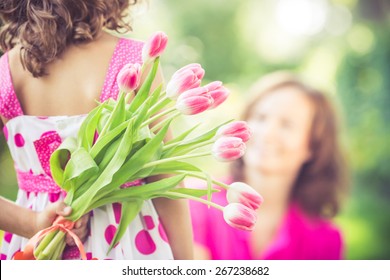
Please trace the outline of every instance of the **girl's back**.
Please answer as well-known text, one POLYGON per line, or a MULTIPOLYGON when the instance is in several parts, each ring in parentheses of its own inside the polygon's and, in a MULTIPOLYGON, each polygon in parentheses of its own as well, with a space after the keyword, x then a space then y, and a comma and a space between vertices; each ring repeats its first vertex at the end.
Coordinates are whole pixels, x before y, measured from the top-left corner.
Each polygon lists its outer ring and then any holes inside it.
POLYGON ((34 78, 22 65, 20 59, 20 47, 17 46, 9 52, 9 65, 14 89, 23 111, 27 115, 45 116, 64 115, 73 115, 84 114, 91 110, 96 104, 95 100, 99 100, 100 93, 102 92, 104 82, 109 66, 114 50, 118 42, 118 38, 103 32, 100 37, 93 41, 86 44, 68 47, 60 58, 49 64, 46 68, 48 75, 38 78, 34 78))

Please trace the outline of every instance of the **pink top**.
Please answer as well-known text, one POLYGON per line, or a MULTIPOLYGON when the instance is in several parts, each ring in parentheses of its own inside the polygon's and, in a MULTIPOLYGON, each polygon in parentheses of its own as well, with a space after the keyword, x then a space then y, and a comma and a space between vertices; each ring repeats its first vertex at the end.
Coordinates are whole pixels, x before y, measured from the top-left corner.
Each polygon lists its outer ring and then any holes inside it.
MULTIPOLYGON (((247 231, 235 229, 231 227, 224 221, 222 212, 216 209, 197 202, 191 201, 190 205, 194 234, 194 238, 195 242, 201 244, 210 251, 211 259, 218 260, 246 260, 261 259, 270 260, 274 259, 285 260, 320 260, 343 259, 343 253, 342 251, 343 245, 341 233, 331 222, 320 218, 314 219, 309 219, 299 208, 296 204, 291 204, 285 216, 281 226, 273 241, 264 252, 262 256, 254 255, 250 248, 250 239, 251 233, 247 231)), ((227 204, 225 191, 213 194, 213 201, 223 206, 227 204)))

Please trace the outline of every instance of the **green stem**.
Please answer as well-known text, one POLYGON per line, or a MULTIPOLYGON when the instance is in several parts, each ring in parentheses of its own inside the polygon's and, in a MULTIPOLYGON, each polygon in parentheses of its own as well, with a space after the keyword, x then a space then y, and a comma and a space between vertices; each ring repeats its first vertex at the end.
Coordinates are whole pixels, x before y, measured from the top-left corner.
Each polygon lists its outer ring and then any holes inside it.
MULTIPOLYGON (((170 99, 166 96, 165 96, 159 100, 157 100, 159 101, 155 104, 150 108, 149 107, 148 113, 151 112, 153 112, 155 109, 156 108, 166 101, 168 99, 170 99)), ((165 91, 162 92, 165 93, 165 91)))
MULTIPOLYGON (((197 178, 202 179, 206 181, 207 181, 207 177, 204 175, 198 174, 193 172, 185 171, 177 171, 172 173, 180 174, 184 173, 185 174, 188 176, 197 178)), ((226 184, 216 180, 212 179, 211 181, 212 183, 221 187, 227 190, 230 189, 230 186, 226 184)))
POLYGON ((146 168, 144 169, 160 164, 169 162, 174 161, 186 159, 197 157, 199 157, 211 155, 211 153, 209 152, 204 152, 202 153, 198 153, 186 155, 179 156, 165 159, 158 160, 144 165, 143 168, 146 168))
POLYGON ((35 249, 34 252, 34 256, 37 258, 40 254, 48 245, 52 240, 56 234, 57 233, 53 231, 53 232, 48 233, 41 241, 35 249))
POLYGON ((147 61, 148 62, 142 64, 140 72, 141 73, 141 77, 143 76, 145 71, 146 67, 152 63, 153 61, 154 63, 154 60, 151 60, 147 61))
POLYGON ((179 198, 190 199, 207 205, 215 208, 219 210, 223 211, 224 207, 220 205, 210 201, 197 197, 185 194, 173 192, 167 191, 166 193, 170 195, 171 196, 175 196, 179 198))
MULTIPOLYGON (((111 124, 114 117, 114 115, 115 114, 111 113, 109 118, 103 128, 99 135, 98 141, 97 139, 98 142, 100 137, 101 138, 106 132, 111 124)), ((117 100, 120 100, 121 99, 123 94, 126 94, 122 91, 120 91, 118 96, 117 100)), ((115 106, 113 110, 114 112, 115 108, 115 106)))
POLYGON ((143 123, 142 123, 141 127, 146 126, 150 124, 164 116, 176 110, 176 108, 174 107, 171 108, 166 110, 158 114, 157 114, 148 120, 143 123))
MULTIPOLYGON (((163 147, 163 151, 167 150, 173 147, 178 146, 182 144, 189 144, 191 143, 187 140, 183 140, 178 143, 177 142, 167 145, 163 147)), ((200 147, 206 146, 206 145, 214 143, 215 141, 214 139, 210 139, 210 140, 203 142, 197 144, 191 147, 192 150, 196 149, 200 147)))
POLYGON ((179 112, 177 112, 168 118, 160 122, 151 128, 151 132, 155 133, 156 131, 162 127, 168 122, 179 116, 181 113, 179 112))
POLYGON ((132 91, 127 93, 126 92, 125 99, 125 104, 128 104, 131 97, 132 95, 133 97, 134 91, 132 91))
POLYGON ((55 259, 62 259, 62 255, 64 250, 66 246, 66 243, 64 239, 62 243, 61 242, 61 246, 60 248, 58 257, 55 259))
POLYGON ((65 247, 65 241, 63 238, 60 243, 55 249, 51 257, 50 258, 50 259, 55 260, 59 260, 65 247))
POLYGON ((39 254, 37 259, 39 260, 46 259, 50 259, 56 249, 56 248, 58 245, 59 247, 61 240, 62 242, 65 235, 65 233, 61 231, 57 231, 55 236, 54 237, 45 249, 39 254))

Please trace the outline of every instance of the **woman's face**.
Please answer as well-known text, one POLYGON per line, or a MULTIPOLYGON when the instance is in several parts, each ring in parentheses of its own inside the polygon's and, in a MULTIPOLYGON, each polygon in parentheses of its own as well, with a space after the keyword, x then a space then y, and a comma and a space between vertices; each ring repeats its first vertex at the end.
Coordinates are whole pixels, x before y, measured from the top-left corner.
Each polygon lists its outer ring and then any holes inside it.
POLYGON ((247 121, 253 133, 251 138, 247 144, 247 150, 243 158, 246 166, 250 166, 261 172, 283 174, 294 172, 298 172, 303 163, 309 159, 311 155, 309 147, 311 125, 314 114, 314 110, 313 105, 300 89, 290 86, 277 89, 269 93, 256 103, 251 111, 247 121))

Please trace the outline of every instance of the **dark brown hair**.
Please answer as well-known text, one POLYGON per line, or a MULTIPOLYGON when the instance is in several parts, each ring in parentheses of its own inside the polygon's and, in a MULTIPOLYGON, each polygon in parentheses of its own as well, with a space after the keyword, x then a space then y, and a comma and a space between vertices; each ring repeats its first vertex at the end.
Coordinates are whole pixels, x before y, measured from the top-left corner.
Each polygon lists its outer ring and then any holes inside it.
POLYGON ((1 0, 0 5, 0 16, 4 25, 1 29, 0 34, 0 46, 3 51, 9 50, 17 44, 21 44, 21 61, 23 66, 36 77, 46 75, 45 66, 60 56, 68 45, 89 42, 98 36, 103 28, 118 31, 127 31, 131 30, 131 26, 125 21, 128 6, 135 5, 139 1, 133 0, 23 0, 1 0))
MULTIPOLYGON (((250 116, 255 105, 265 96, 271 94, 276 90, 281 88, 290 87, 297 88, 310 100, 314 107, 315 113, 312 121, 309 144, 312 155, 311 159, 302 166, 292 190, 291 197, 291 201, 295 201, 299 204, 303 211, 312 216, 331 217, 335 216, 339 211, 341 202, 347 192, 349 184, 347 173, 347 164, 344 153, 341 148, 339 133, 339 118, 334 105, 326 95, 318 90, 311 88, 289 72, 278 72, 269 75, 261 79, 253 88, 253 95, 244 110, 242 117, 243 120, 247 120, 250 116)), ((245 168, 244 161, 241 159, 235 161, 231 167, 232 174, 234 181, 245 181, 243 169, 245 168)))

